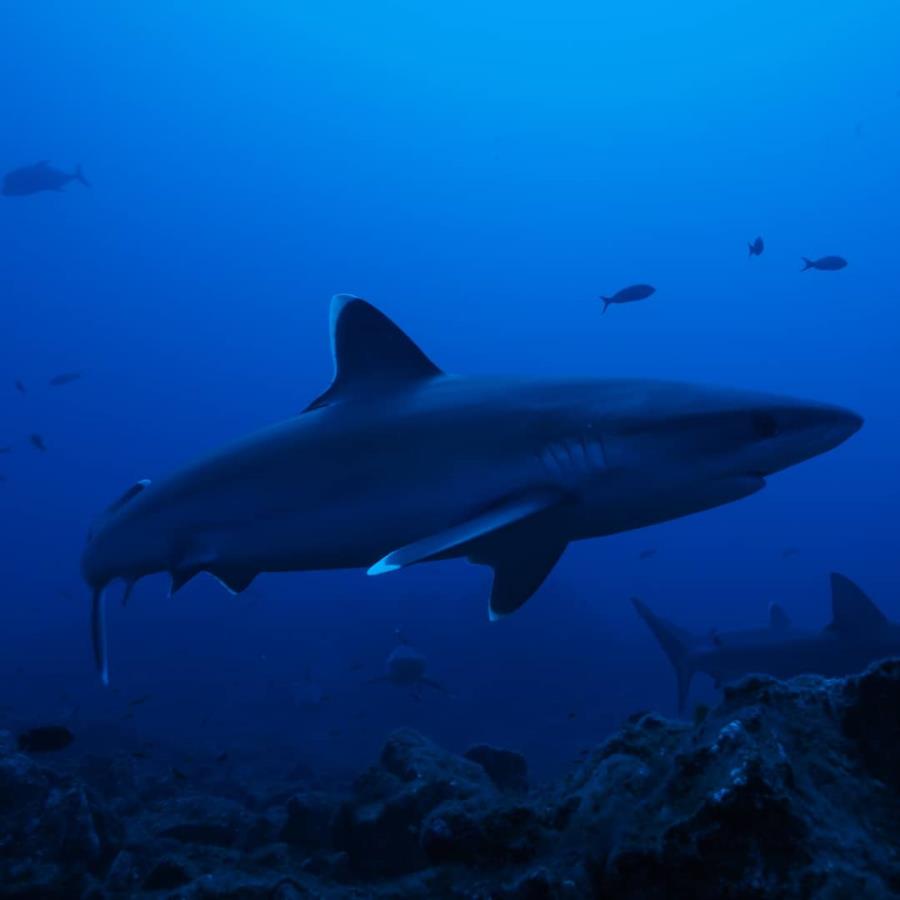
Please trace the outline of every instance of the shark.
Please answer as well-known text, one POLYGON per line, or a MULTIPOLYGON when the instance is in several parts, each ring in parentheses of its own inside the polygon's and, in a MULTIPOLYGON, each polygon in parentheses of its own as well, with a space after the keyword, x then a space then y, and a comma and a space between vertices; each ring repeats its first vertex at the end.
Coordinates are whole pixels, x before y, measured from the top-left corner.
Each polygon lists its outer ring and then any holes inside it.
POLYGON ((767 627, 732 631, 712 631, 706 636, 695 635, 655 614, 639 598, 631 598, 634 606, 669 658, 676 673, 678 712, 684 712, 692 678, 698 672, 712 676, 717 687, 752 673, 760 673, 783 679, 803 674, 814 674, 826 677, 842 677, 862 671, 875 661, 900 654, 900 624, 891 622, 858 585, 842 574, 834 572, 830 576, 832 607, 832 621, 822 629, 806 629, 794 625, 782 605, 772 602, 769 607, 769 622, 767 627))
POLYGON ((413 696, 420 698, 422 688, 429 687, 441 691, 445 691, 445 686, 426 675, 427 667, 427 659, 423 654, 410 645, 406 639, 401 637, 400 642, 388 656, 385 663, 385 674, 369 680, 367 684, 388 683, 401 687, 413 687, 413 696))
POLYGON ((373 577, 436 559, 463 558, 493 569, 488 615, 495 620, 517 611, 539 588, 571 542, 633 529, 707 510, 757 493, 770 475, 836 447, 862 427, 862 417, 842 407, 748 391, 646 380, 467 377, 444 373, 389 317, 362 298, 344 294, 331 299, 330 330, 334 375, 330 386, 299 414, 216 451, 159 482, 137 481, 94 520, 81 561, 82 576, 92 591, 92 631, 95 662, 103 682, 109 684, 105 590, 112 581, 123 581, 125 598, 141 577, 167 571, 173 594, 201 572, 209 573, 233 593, 244 591, 261 572, 363 568, 373 577))

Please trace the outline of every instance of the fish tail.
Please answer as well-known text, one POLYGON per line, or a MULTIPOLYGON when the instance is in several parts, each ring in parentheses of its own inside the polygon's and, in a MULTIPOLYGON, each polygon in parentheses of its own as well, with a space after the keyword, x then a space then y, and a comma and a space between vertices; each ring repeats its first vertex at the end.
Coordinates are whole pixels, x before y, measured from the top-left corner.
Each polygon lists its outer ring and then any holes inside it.
POLYGON ((81 164, 78 164, 75 169, 73 176, 73 178, 79 182, 86 187, 91 187, 91 183, 88 181, 83 172, 81 164))
POLYGON ((694 671, 691 655, 692 636, 677 626, 655 615, 640 599, 633 597, 632 602, 639 615, 646 623, 668 657, 676 673, 678 713, 683 713, 685 708, 690 685, 694 671))
POLYGON ((91 626, 94 661, 101 681, 105 686, 109 685, 108 651, 107 644, 105 594, 103 586, 94 588, 92 599, 92 607, 91 626))
POLYGON ((601 297, 603 304, 603 308, 602 312, 605 314, 611 302, 610 298, 605 297, 601 297))
POLYGON ((804 263, 804 267, 800 271, 806 271, 806 270, 814 268, 814 262, 808 258, 804 257, 801 257, 804 263))
POLYGON ((748 250, 749 248, 748 256, 752 257, 754 254, 754 247, 753 243, 748 242, 748 250))

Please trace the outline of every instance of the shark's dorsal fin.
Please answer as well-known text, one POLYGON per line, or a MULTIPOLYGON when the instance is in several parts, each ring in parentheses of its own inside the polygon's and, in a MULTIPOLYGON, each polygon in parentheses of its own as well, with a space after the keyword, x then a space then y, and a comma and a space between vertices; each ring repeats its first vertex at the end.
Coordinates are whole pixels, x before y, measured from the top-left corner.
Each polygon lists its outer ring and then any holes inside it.
POLYGON ((769 617, 770 627, 777 629, 782 629, 790 627, 791 622, 789 617, 782 606, 776 602, 771 602, 769 606, 769 617))
POLYGON ((351 295, 341 294, 332 298, 330 319, 331 342, 335 373, 331 386, 306 408, 305 412, 320 408, 350 397, 372 396, 418 381, 444 374, 395 323, 365 300, 351 295))
POLYGON ((884 627, 889 622, 884 614, 860 588, 848 578, 838 573, 831 573, 831 584, 833 618, 830 628, 845 632, 859 632, 870 631, 884 627))
POLYGON ((88 533, 89 542, 105 521, 125 506, 152 484, 149 479, 142 479, 132 485, 107 507, 100 515, 96 517, 92 523, 88 533))

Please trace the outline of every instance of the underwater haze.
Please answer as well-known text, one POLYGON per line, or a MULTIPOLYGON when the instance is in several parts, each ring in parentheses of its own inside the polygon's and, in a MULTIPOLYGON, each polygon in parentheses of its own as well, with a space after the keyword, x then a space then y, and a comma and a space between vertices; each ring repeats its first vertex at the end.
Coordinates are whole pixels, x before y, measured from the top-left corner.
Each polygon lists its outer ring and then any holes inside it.
MULTIPOLYGON (((0 196, 0 294, 3 300, 0 457, 3 719, 12 731, 50 722, 71 727, 80 746, 106 750, 153 741, 176 755, 229 752, 275 768, 290 760, 336 777, 361 770, 396 726, 410 725, 456 752, 482 742, 520 749, 538 778, 549 777, 639 709, 675 714, 675 681, 668 660, 628 600, 633 596, 695 634, 762 626, 774 600, 798 623, 817 629, 831 619, 828 573, 840 570, 860 584, 891 620, 900 620, 900 571, 897 566, 900 285, 896 276, 900 195, 900 9, 894 2, 478 3, 365 2, 124 4, 98 2, 6 4, 0 68, 3 172, 43 161, 89 181, 24 196, 0 196), (169 599, 166 575, 141 580, 124 610, 110 591, 111 687, 100 686, 90 654, 90 595, 78 568, 92 519, 139 478, 159 479, 245 434, 298 414, 330 384, 329 298, 342 291, 364 297, 390 317, 446 372, 470 375, 663 379, 771 392, 849 407, 866 419, 861 432, 833 451, 773 476, 765 489, 736 503, 648 528, 572 544, 534 598, 501 622, 487 620, 490 570, 449 559, 370 579, 363 569, 262 575, 238 597, 203 575, 169 599), (438 688, 384 683, 385 660, 402 640, 418 651, 438 688), (604 305, 600 298, 643 283, 656 291, 640 301, 604 305), (843 257, 846 268, 803 271, 803 258, 843 257)), ((716 698, 709 681, 694 686, 692 701, 716 698)))

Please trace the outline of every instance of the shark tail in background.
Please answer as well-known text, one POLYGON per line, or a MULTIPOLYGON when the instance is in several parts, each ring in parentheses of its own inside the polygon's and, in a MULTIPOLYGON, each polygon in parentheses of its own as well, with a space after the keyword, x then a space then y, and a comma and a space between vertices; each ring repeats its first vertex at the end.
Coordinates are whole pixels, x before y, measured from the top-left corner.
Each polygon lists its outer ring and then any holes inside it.
POLYGON ((694 671, 691 661, 690 645, 693 641, 693 636, 683 629, 654 614, 640 599, 633 597, 632 602, 636 610, 652 632, 669 658, 675 670, 677 684, 678 714, 684 713, 690 685, 694 671))
POLYGON ((602 313, 606 313, 611 301, 609 298, 605 297, 599 297, 603 303, 603 308, 602 313))
POLYGON ((81 164, 78 164, 75 169, 72 177, 86 187, 91 187, 90 183, 85 176, 83 172, 81 164))
POLYGON ((803 259, 804 266, 801 270, 801 272, 806 271, 810 269, 815 268, 813 261, 805 257, 801 257, 802 261, 803 259))

